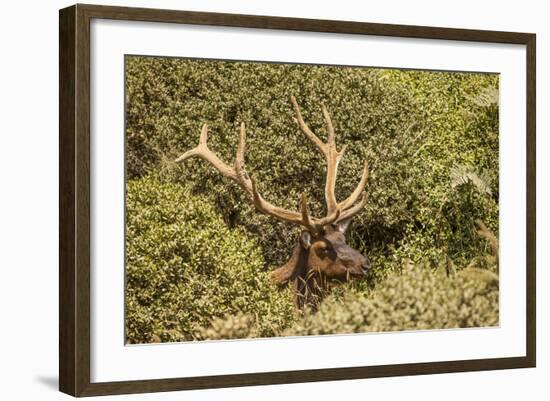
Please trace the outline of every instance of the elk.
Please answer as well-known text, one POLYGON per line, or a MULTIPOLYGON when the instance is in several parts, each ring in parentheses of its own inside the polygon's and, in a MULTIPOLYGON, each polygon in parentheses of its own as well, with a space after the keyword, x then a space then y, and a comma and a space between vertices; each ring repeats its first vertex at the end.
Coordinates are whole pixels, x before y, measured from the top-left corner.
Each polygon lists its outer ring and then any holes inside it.
POLYGON ((355 190, 345 199, 338 202, 335 195, 335 188, 338 165, 346 150, 346 145, 337 151, 334 128, 330 116, 325 106, 321 105, 327 132, 327 143, 323 142, 305 123, 295 96, 290 96, 296 115, 294 119, 298 126, 324 156, 327 164, 325 190, 326 216, 321 218, 312 217, 308 210, 307 197, 305 191, 301 196, 299 212, 285 209, 274 205, 264 199, 258 190, 256 182, 245 170, 246 131, 244 122, 240 126, 240 136, 234 165, 228 165, 209 149, 207 144, 208 128, 206 123, 202 127, 198 146, 181 155, 175 160, 178 164, 192 157, 198 157, 207 161, 221 174, 237 183, 246 193, 258 211, 276 218, 284 222, 295 224, 304 228, 299 237, 288 262, 271 273, 272 280, 281 287, 291 283, 294 287, 294 301, 296 308, 300 311, 307 307, 311 310, 315 311, 327 288, 328 283, 346 281, 353 278, 364 277, 371 268, 369 259, 345 243, 345 234, 352 218, 360 212, 367 202, 367 195, 364 190, 369 176, 368 165, 365 161, 361 178, 355 190))

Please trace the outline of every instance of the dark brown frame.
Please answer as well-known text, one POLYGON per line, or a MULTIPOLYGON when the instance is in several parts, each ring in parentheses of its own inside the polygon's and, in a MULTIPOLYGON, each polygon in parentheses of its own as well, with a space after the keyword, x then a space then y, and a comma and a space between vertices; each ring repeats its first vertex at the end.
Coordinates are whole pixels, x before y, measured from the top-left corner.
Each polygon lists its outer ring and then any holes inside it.
POLYGON ((60 97, 59 112, 60 135, 59 204, 60 251, 59 322, 59 390, 74 396, 83 396, 164 391, 351 379, 533 367, 536 365, 536 307, 535 224, 536 210, 535 164, 536 76, 536 34, 352 22, 212 13, 87 5, 78 4, 61 10, 59 16, 60 97), (527 115, 526 126, 527 160, 526 295, 526 356, 518 357, 323 369, 179 378, 94 383, 90 382, 90 98, 90 21, 94 18, 252 28, 259 28, 401 37, 517 44, 526 45, 527 87, 527 115))

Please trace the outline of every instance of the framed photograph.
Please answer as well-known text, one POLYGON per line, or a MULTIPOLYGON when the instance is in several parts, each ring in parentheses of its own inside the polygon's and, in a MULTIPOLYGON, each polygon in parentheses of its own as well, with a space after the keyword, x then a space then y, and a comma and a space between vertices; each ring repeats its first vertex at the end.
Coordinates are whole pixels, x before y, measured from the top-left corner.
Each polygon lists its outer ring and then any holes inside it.
POLYGON ((535 34, 85 5, 77 5, 60 10, 60 391, 75 396, 85 396, 534 367, 536 359, 535 276, 535 34))

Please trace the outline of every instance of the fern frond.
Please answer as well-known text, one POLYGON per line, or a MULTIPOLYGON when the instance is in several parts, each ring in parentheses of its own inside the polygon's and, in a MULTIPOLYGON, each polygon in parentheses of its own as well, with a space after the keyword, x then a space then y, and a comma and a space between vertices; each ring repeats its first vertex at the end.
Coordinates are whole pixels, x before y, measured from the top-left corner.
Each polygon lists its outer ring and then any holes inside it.
POLYGON ((491 181, 488 175, 484 173, 479 174, 474 171, 470 168, 466 166, 462 165, 458 165, 452 169, 450 173, 451 183, 451 187, 454 188, 469 184, 473 185, 482 195, 492 196, 491 181))

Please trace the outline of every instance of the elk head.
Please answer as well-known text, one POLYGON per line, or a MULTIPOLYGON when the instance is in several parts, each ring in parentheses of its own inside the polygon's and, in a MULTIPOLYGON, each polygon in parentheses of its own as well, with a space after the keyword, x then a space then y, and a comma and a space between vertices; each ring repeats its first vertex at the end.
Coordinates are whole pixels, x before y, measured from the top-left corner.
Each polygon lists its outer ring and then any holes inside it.
POLYGON ((299 310, 306 306, 315 310, 331 282, 345 281, 358 277, 363 277, 370 268, 369 259, 345 243, 345 233, 351 220, 366 205, 367 197, 364 191, 368 177, 368 167, 365 161, 361 179, 354 191, 344 200, 337 202, 335 195, 335 188, 338 165, 346 150, 345 144, 338 152, 336 147, 334 130, 330 116, 323 104, 322 108, 327 130, 327 143, 323 142, 308 126, 304 121, 296 100, 293 95, 291 98, 296 114, 295 120, 299 127, 325 157, 327 162, 325 196, 327 213, 325 217, 315 218, 309 215, 306 193, 302 193, 299 212, 284 209, 273 205, 264 199, 258 191, 255 180, 246 173, 244 166, 244 158, 246 142, 246 132, 244 122, 240 128, 240 137, 234 166, 226 164, 210 151, 207 145, 208 126, 203 125, 198 146, 177 158, 175 162, 182 162, 194 156, 202 158, 210 163, 224 176, 233 180, 246 192, 258 211, 272 216, 285 222, 299 225, 304 228, 288 262, 271 273, 274 282, 282 286, 292 282, 295 290, 295 305, 299 310))

